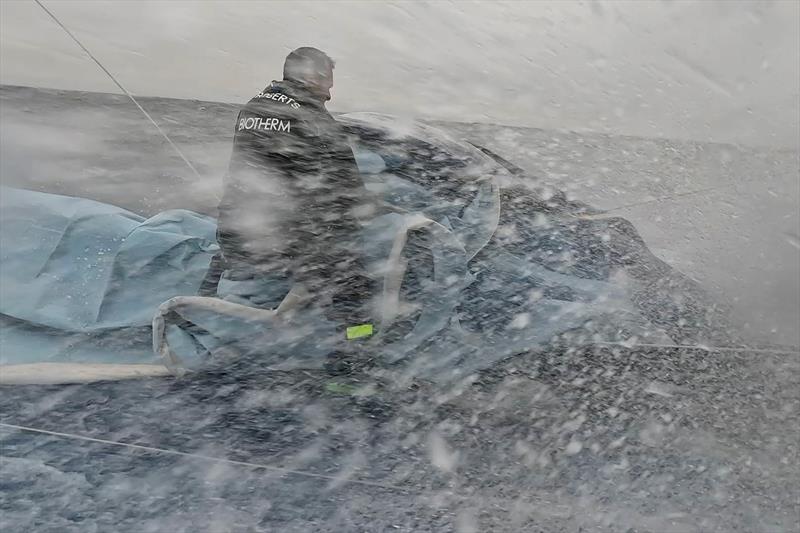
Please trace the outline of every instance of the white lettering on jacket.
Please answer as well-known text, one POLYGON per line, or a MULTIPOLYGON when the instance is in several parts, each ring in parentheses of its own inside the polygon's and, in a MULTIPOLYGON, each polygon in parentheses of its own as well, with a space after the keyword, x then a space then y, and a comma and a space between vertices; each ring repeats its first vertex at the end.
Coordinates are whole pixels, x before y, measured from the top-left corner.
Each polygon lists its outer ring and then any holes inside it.
POLYGON ((262 99, 263 98, 269 99, 283 103, 290 106, 294 109, 298 109, 301 107, 300 103, 293 99, 283 94, 275 92, 264 92, 262 91, 256 95, 256 98, 262 99))
POLYGON ((246 118, 239 118, 238 131, 247 130, 255 130, 270 131, 287 132, 291 132, 291 121, 286 121, 275 118, 269 118, 250 117, 246 118))

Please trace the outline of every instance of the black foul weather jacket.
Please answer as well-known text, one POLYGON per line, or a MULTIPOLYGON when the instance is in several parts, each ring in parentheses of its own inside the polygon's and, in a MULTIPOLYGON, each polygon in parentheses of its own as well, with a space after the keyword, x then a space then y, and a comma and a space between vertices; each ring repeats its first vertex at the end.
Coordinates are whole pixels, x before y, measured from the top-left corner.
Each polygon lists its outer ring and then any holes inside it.
MULTIPOLYGON (((344 131, 325 108, 323 102, 297 83, 282 81, 273 83, 244 106, 237 117, 232 156, 219 209, 218 236, 226 269, 245 270, 252 273, 282 271, 314 292, 329 291, 337 309, 349 308, 354 299, 363 298, 369 289, 356 242, 359 234, 357 214, 368 212, 367 195, 344 131)), ((352 321, 357 317, 341 316, 340 320, 352 321)), ((351 315, 346 309, 338 314, 351 315)))

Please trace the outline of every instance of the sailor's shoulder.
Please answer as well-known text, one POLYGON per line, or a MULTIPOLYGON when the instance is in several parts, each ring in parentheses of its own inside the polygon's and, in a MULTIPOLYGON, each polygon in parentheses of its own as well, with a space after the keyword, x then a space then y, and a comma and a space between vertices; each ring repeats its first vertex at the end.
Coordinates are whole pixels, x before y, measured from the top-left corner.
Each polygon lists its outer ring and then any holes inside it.
POLYGON ((274 115, 278 115, 289 114, 291 110, 271 100, 254 97, 242 109, 243 112, 247 112, 255 114, 262 114, 266 113, 274 115))
POLYGON ((285 92, 277 90, 271 90, 268 88, 254 96, 251 102, 256 102, 263 103, 267 105, 273 105, 291 110, 299 110, 305 107, 303 103, 285 92))

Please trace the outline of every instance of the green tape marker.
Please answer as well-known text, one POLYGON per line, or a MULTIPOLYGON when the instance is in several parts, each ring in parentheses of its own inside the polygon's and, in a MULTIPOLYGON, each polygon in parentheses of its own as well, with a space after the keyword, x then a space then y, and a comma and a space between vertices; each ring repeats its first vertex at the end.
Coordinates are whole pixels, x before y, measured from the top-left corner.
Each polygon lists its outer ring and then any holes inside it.
POLYGON ((346 329, 346 336, 347 340, 353 340, 373 335, 374 329, 372 324, 363 324, 361 325, 351 326, 346 329))
POLYGON ((354 386, 347 384, 334 382, 330 382, 325 385, 325 391, 336 394, 353 395, 359 390, 354 386))

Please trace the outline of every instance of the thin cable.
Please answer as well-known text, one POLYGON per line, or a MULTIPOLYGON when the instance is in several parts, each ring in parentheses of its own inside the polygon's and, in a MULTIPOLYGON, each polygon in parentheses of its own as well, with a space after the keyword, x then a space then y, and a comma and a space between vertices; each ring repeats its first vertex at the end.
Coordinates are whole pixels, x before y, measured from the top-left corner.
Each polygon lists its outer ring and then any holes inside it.
POLYGON ((598 216, 607 214, 615 211, 627 209, 632 207, 636 207, 653 203, 658 203, 664 201, 673 200, 677 198, 695 195, 720 189, 722 187, 712 187, 708 188, 681 193, 632 203, 610 208, 602 211, 597 215, 591 215, 594 216, 598 216))
POLYGON ((407 493, 413 491, 409 489, 394 485, 355 479, 343 479, 332 476, 249 462, 203 455, 149 446, 102 439, 81 435, 54 431, 0 422, 0 427, 33 433, 121 447, 194 459, 272 471, 284 474, 290 474, 324 480, 336 483, 347 483, 407 493))
POLYGON ((667 344, 652 344, 642 343, 630 344, 619 342, 601 342, 593 342, 592 344, 601 345, 619 346, 629 348, 637 348, 641 347, 654 348, 685 349, 692 349, 713 352, 728 352, 757 353, 783 355, 796 355, 800 354, 800 349, 792 350, 769 349, 724 347, 693 345, 667 344))
POLYGON ((34 0, 68 35, 99 67, 113 82, 137 107, 183 160, 199 180, 201 178, 200 174, 188 159, 151 116, 139 103, 136 99, 115 77, 82 43, 53 13, 44 6, 40 0, 34 0))

